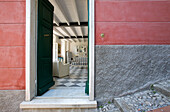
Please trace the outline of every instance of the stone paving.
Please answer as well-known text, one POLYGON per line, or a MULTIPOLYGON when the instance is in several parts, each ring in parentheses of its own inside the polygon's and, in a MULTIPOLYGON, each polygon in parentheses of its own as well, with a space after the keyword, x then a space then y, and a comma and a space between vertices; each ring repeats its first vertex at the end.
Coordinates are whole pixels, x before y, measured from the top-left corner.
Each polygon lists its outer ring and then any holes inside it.
POLYGON ((146 90, 141 92, 139 92, 129 95, 117 98, 114 98, 113 102, 115 103, 109 102, 103 105, 99 105, 98 111, 101 112, 120 112, 121 109, 121 111, 130 112, 145 112, 155 110, 153 111, 158 112, 160 110, 166 109, 165 110, 170 109, 170 80, 166 80, 166 81, 159 82, 153 85, 151 85, 150 90, 146 90), (120 110, 118 108, 119 106, 120 110))
MULTIPOLYGON (((170 105, 170 98, 163 95, 159 93, 154 90, 147 90, 145 91, 140 92, 130 95, 125 96, 123 97, 119 97, 131 108, 133 108, 134 112, 145 112, 149 111, 163 107, 170 105)), ((108 103, 100 106, 99 107, 98 111, 101 112, 120 112, 118 108, 112 103, 108 103)))
POLYGON ((110 102, 103 105, 100 105, 98 109, 98 112, 120 112, 118 108, 116 107, 115 106, 113 103, 110 102))
POLYGON ((132 108, 135 108, 133 109, 137 112, 144 112, 159 108, 164 107, 170 105, 170 98, 167 97, 163 95, 156 92, 156 91, 151 90, 147 90, 142 92, 141 92, 133 94, 134 95, 128 95, 124 97, 120 97, 126 102, 126 104, 132 108))

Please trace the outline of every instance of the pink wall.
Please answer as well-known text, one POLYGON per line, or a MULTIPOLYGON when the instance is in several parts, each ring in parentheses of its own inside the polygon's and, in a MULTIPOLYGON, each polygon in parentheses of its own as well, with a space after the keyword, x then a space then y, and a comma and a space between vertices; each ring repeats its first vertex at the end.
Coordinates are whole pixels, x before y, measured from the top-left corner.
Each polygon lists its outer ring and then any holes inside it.
MULTIPOLYGON (((96 26, 96 45, 115 45, 120 44, 124 45, 131 44, 170 44, 170 1, 154 0, 156 1, 150 0, 95 0, 96 6, 95 24, 96 26), (102 33, 106 34, 104 38, 101 38, 100 35, 102 33)), ((25 89, 25 0, 0 0, 0 90, 9 89, 25 89)))
POLYGON ((96 45, 125 45, 130 44, 134 45, 141 44, 170 44, 170 1, 168 0, 163 0, 165 1, 159 0, 96 0, 96 17, 95 15, 96 23, 95 21, 96 27, 96 45), (106 34, 104 38, 101 38, 100 35, 102 33, 106 34))
POLYGON ((21 89, 25 89, 25 0, 0 0, 0 89, 3 90, 21 89))

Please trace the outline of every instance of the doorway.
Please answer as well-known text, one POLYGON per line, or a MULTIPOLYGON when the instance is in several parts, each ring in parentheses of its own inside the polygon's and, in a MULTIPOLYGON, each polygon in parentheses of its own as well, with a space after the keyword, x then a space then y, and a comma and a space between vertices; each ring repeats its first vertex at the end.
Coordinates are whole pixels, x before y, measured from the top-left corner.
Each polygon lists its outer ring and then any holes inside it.
POLYGON ((74 97, 78 96, 79 97, 86 97, 89 93, 87 88, 89 88, 88 75, 88 0, 38 0, 38 18, 37 53, 37 95, 43 97, 70 97, 68 96, 74 97), (53 48, 57 50, 52 50, 53 48), (86 87, 86 92, 85 90, 86 87))
MULTIPOLYGON (((36 76, 37 73, 36 68, 37 63, 36 59, 37 55, 36 46, 36 41, 37 23, 36 25, 37 17, 37 4, 37 0, 26 0, 26 96, 25 100, 29 102, 32 98, 36 97, 36 76)), ((94 0, 89 0, 89 38, 89 76, 89 100, 94 100, 94 0)))

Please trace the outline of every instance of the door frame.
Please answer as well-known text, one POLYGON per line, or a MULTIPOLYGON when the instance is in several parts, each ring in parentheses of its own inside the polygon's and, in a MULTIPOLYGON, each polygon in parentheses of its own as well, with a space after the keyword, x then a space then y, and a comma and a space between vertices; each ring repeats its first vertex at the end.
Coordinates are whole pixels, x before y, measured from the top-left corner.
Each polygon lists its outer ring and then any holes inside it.
MULTIPOLYGON (((39 0, 26 0, 26 30, 25 49, 25 68, 26 86, 25 99, 26 101, 30 101, 35 97, 36 97, 37 92, 36 87, 37 66, 37 1, 39 0)), ((89 0, 89 22, 89 62, 89 100, 93 101, 94 99, 94 82, 95 68, 94 64, 95 58, 94 54, 95 46, 95 27, 94 23, 95 7, 95 0, 89 0)))

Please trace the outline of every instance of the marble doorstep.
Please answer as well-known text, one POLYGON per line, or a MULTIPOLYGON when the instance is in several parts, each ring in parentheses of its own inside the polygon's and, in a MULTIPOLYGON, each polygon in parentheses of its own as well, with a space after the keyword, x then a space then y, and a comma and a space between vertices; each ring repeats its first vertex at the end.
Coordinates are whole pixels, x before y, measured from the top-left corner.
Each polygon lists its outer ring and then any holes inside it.
POLYGON ((97 108, 97 102, 95 101, 90 101, 87 99, 35 99, 37 98, 33 99, 32 101, 27 102, 25 101, 20 104, 20 108, 23 109, 33 109, 33 108, 37 109, 40 108, 38 109, 43 108, 49 108, 47 109, 53 108, 54 110, 54 108, 58 109, 56 108, 60 109, 65 108, 63 109, 70 108, 89 108, 87 109, 92 108, 97 108))
POLYGON ((90 97, 86 94, 85 93, 85 87, 54 87, 52 88, 48 91, 42 95, 37 97, 38 98, 56 98, 54 97, 59 98, 77 98, 75 99, 80 98, 86 98, 90 97))

